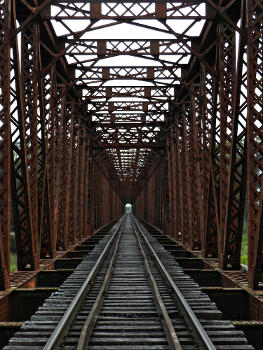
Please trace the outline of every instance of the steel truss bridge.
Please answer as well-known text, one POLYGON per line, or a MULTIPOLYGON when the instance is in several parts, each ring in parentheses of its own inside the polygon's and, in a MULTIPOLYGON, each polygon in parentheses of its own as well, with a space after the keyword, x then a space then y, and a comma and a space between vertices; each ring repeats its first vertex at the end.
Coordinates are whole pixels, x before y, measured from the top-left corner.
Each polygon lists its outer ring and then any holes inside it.
POLYGON ((54 258, 59 251, 64 251, 121 215, 125 202, 133 203, 133 212, 191 250, 200 250, 203 257, 218 259, 219 265, 225 271, 239 270, 242 235, 246 221, 248 236, 248 279, 250 289, 259 289, 263 281, 263 65, 263 0, 190 0, 160 1, 40 0, 0 0, 0 291, 10 287, 10 232, 12 224, 16 239, 17 265, 19 271, 38 270, 42 260, 54 258))

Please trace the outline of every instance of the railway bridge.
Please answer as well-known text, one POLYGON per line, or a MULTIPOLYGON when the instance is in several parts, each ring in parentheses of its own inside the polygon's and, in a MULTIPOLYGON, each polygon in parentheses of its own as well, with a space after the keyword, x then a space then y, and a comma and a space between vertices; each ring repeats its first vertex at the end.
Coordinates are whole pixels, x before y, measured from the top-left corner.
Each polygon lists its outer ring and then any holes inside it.
POLYGON ((10 350, 71 349, 129 350, 174 349, 179 350, 262 349, 263 311, 263 22, 263 0, 140 0, 0 0, 0 346, 10 350))

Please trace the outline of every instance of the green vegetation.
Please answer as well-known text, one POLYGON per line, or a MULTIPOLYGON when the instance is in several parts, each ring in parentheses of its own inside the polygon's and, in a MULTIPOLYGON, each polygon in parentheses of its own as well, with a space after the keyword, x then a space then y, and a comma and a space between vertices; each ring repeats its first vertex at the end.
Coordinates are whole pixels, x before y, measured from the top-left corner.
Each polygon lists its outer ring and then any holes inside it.
POLYGON ((248 224, 249 223, 245 222, 243 227, 243 231, 241 247, 241 264, 248 265, 248 224))
POLYGON ((11 272, 17 270, 17 266, 16 255, 15 253, 11 251, 10 254, 10 270, 11 272))
POLYGON ((10 270, 11 272, 15 270, 17 270, 17 266, 16 251, 15 237, 15 233, 16 232, 12 231, 10 233, 10 270))

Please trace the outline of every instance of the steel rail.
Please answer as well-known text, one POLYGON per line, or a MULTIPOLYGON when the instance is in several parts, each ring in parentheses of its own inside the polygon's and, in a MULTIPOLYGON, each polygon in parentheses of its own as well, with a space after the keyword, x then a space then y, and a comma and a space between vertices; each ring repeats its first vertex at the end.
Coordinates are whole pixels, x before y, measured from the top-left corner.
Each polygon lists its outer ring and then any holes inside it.
POLYGON ((112 274, 113 269, 117 254, 121 237, 123 230, 124 225, 122 225, 122 228, 116 243, 113 254, 102 285, 94 303, 89 313, 88 317, 83 326, 80 335, 78 343, 76 350, 88 349, 88 344, 92 333, 94 328, 102 305, 104 300, 105 294, 109 284, 112 274))
POLYGON ((194 313, 189 304, 179 289, 169 273, 157 255, 152 246, 145 235, 142 231, 139 225, 132 214, 132 219, 134 222, 149 251, 152 257, 153 257, 160 272, 167 282, 172 290, 179 308, 183 315, 188 325, 193 332, 196 339, 200 346, 202 350, 216 350, 215 346, 210 339, 208 335, 194 313))
POLYGON ((149 283, 154 297, 155 304, 159 314, 161 317, 161 321, 171 350, 182 350, 180 343, 168 313, 160 294, 158 286, 155 279, 153 275, 146 255, 142 245, 140 239, 139 235, 135 228, 134 222, 132 220, 134 232, 136 236, 141 253, 143 258, 146 271, 149 279, 149 283))
POLYGON ((112 236, 94 265, 83 284, 68 307, 58 324, 52 333, 50 337, 42 350, 57 350, 62 338, 68 330, 70 326, 70 324, 73 320, 79 309, 89 289, 91 283, 95 277, 98 271, 106 257, 112 244, 116 237, 120 228, 121 228, 127 216, 125 215, 118 226, 115 230, 112 236))

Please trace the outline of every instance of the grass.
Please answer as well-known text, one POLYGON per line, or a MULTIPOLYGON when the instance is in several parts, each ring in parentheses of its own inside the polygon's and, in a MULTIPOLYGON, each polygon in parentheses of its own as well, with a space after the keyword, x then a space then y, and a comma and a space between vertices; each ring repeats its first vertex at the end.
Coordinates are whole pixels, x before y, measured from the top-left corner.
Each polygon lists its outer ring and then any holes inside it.
POLYGON ((243 231, 241 247, 241 264, 248 265, 248 226, 247 222, 246 222, 243 227, 243 231))
POLYGON ((14 252, 10 252, 10 270, 11 272, 17 270, 17 265, 16 254, 14 252))
POLYGON ((16 232, 12 231, 10 233, 10 270, 11 272, 17 270, 17 260, 16 256, 15 237, 15 233, 16 232))

